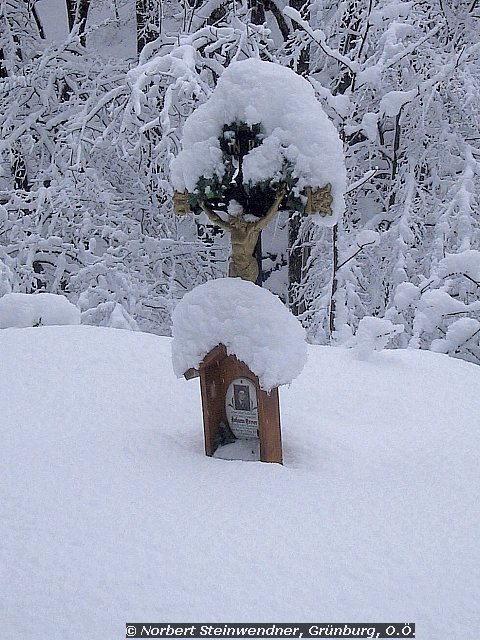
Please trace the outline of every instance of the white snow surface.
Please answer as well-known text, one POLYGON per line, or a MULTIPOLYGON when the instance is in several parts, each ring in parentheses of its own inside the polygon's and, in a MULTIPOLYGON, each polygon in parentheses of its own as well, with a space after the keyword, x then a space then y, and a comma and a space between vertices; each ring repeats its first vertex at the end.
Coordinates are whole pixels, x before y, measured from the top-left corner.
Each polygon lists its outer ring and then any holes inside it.
POLYGON ((73 325, 80 324, 81 315, 80 310, 63 296, 49 293, 32 294, 14 293, 7 293, 0 298, 0 329, 12 327, 22 328, 43 325, 73 325))
POLYGON ((224 125, 242 122, 251 125, 261 123, 264 137, 261 145, 248 153, 244 158, 243 171, 244 181, 254 184, 266 180, 280 180, 284 160, 292 164, 294 177, 298 179, 296 190, 300 193, 306 186, 323 187, 328 183, 332 184, 333 216, 315 218, 325 224, 334 224, 343 212, 346 183, 346 172, 342 144, 334 126, 326 115, 309 82, 288 68, 277 64, 252 58, 231 63, 221 76, 210 98, 188 117, 183 130, 182 151, 171 163, 171 178, 175 190, 193 192, 200 177, 222 177, 225 171, 219 141, 224 125))
POLYGON ((224 344, 228 354, 232 354, 247 365, 258 377, 261 388, 268 390, 289 383, 301 373, 307 358, 307 349, 305 339, 305 331, 300 323, 274 294, 250 282, 235 278, 220 278, 198 286, 184 296, 175 309, 172 317, 173 323, 172 361, 175 373, 179 378, 190 368, 196 368, 215 345, 224 344))
POLYGON ((307 366, 291 386, 280 390, 284 465, 219 460, 205 456, 198 380, 176 379, 171 368, 170 339, 147 334, 83 325, 16 329, 0 332, 1 376, 0 411, 0 544, 2 640, 112 640, 125 637, 125 621, 224 622, 414 621, 419 640, 477 640, 480 622, 478 604, 480 549, 478 542, 480 367, 425 350, 380 351, 369 361, 356 360, 352 350, 310 346, 307 366))

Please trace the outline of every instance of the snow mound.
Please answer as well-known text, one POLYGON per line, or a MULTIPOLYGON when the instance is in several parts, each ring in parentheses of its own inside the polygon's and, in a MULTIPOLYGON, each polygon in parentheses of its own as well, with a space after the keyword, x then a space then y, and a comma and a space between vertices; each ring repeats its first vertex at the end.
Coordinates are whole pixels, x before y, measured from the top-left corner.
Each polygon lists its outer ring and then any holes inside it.
POLYGON ((333 216, 318 219, 327 224, 334 224, 343 211, 346 174, 342 145, 336 129, 323 110, 310 83, 290 69, 274 63, 252 59, 232 63, 223 73, 210 99, 189 116, 184 127, 181 153, 171 163, 172 181, 175 190, 194 192, 200 177, 211 178, 215 176, 221 179, 225 172, 219 140, 225 125, 243 122, 249 125, 261 123, 263 140, 261 145, 251 150, 244 158, 243 169, 244 182, 252 184, 280 180, 285 162, 293 167, 293 176, 297 181, 296 190, 299 194, 307 185, 316 188, 331 184, 333 200, 333 216))
POLYGON ((0 331, 1 374, 0 411, 0 543, 2 640, 109 640, 125 636, 125 621, 212 622, 313 622, 321 610, 323 620, 413 620, 420 640, 478 640, 479 619, 478 596, 480 549, 478 542, 480 366, 424 350, 387 350, 370 360, 358 360, 352 350, 308 345, 309 359, 301 375, 280 393, 284 466, 221 460, 204 456, 199 386, 174 377, 171 366, 169 337, 81 325, 0 331))
POLYGON ((49 293, 32 294, 14 293, 8 293, 0 298, 0 329, 13 327, 22 328, 44 325, 80 325, 80 310, 63 296, 49 293))
POLYGON ((395 335, 404 332, 404 324, 393 324, 389 319, 369 316, 366 316, 360 320, 355 337, 354 349, 357 356, 361 359, 367 359, 372 355, 374 351, 380 351, 384 349, 388 343, 395 335))
POLYGON ((213 347, 224 344, 228 353, 233 354, 242 361, 258 376, 261 388, 267 390, 289 383, 299 375, 303 368, 307 358, 304 328, 276 296, 250 282, 235 278, 224 278, 211 281, 197 287, 183 297, 173 312, 173 332, 172 355, 174 371, 179 378, 190 368, 196 368, 213 347))

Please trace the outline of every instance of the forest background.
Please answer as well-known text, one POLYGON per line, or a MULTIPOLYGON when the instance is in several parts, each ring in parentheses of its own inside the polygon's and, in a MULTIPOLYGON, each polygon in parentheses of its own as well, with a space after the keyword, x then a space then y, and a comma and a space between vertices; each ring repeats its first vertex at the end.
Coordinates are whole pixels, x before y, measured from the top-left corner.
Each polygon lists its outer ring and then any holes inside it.
POLYGON ((313 344, 352 344, 363 318, 383 319, 366 327, 390 334, 392 346, 430 349, 480 363, 480 216, 479 212, 480 138, 480 7, 477 0, 344 0, 236 1, 206 0, 0 0, 0 294, 47 292, 63 294, 82 310, 82 323, 133 328, 169 336, 172 312, 182 295, 200 283, 227 274, 228 241, 201 216, 180 218, 173 214, 169 166, 180 147, 182 124, 193 110, 208 99, 224 69, 233 61, 255 57, 289 66, 308 79, 343 140, 349 182, 345 215, 333 228, 322 227, 297 212, 285 212, 264 237, 265 286, 276 292, 302 321, 313 344), (65 35, 52 37, 48 32, 53 4, 64 12, 65 35))

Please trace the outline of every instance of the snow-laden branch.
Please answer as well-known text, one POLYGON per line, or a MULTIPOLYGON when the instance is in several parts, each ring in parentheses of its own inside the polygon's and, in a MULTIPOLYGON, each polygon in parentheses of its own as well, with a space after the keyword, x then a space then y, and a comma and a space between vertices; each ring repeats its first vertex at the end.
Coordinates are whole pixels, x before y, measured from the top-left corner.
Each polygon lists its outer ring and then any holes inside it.
POLYGON ((363 251, 365 247, 372 246, 376 244, 379 238, 379 233, 374 231, 368 230, 364 230, 357 235, 356 241, 357 249, 354 253, 344 260, 337 265, 337 270, 344 266, 352 260, 363 251))
POLYGON ((322 50, 327 55, 332 58, 333 58, 346 67, 354 74, 358 72, 360 67, 359 64, 336 50, 332 49, 327 43, 325 33, 320 29, 312 29, 308 22, 302 18, 301 14, 295 9, 291 7, 286 7, 282 10, 285 15, 298 24, 322 50))
POLYGON ((369 181, 378 173, 379 169, 375 168, 366 172, 362 178, 360 178, 347 186, 345 194, 348 194, 352 192, 357 190, 367 182, 369 181))

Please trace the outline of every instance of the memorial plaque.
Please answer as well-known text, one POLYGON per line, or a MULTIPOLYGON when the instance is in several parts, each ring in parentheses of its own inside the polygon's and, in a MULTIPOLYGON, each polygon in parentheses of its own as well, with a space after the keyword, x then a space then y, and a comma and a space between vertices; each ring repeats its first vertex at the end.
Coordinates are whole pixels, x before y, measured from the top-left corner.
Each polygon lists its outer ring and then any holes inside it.
POLYGON ((254 383, 247 378, 236 378, 230 384, 227 390, 225 400, 225 405, 226 415, 230 428, 237 439, 248 439, 258 437, 258 410, 256 389, 254 383))

